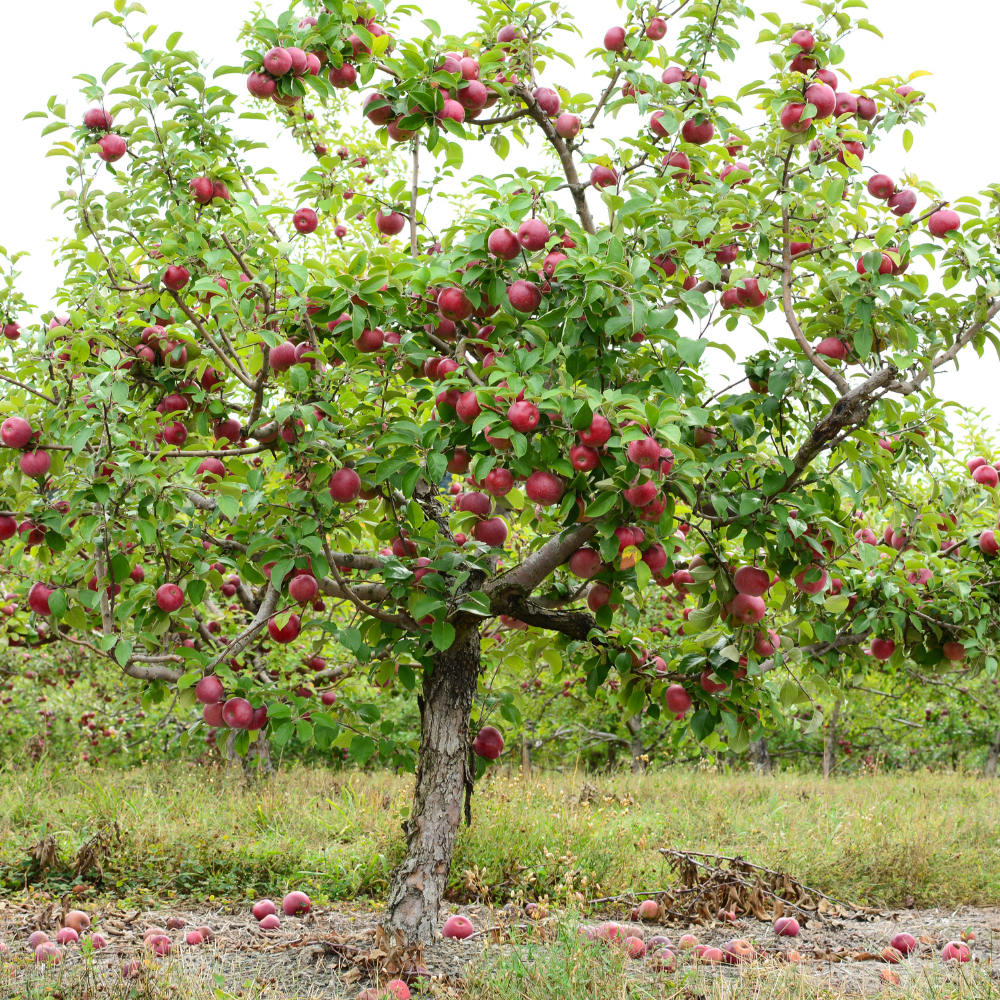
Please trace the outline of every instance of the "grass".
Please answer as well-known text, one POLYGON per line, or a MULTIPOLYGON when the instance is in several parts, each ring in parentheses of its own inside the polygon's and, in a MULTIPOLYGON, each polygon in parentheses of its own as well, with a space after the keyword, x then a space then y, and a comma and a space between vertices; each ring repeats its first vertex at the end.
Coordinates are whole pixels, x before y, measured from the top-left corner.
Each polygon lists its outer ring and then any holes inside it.
MULTIPOLYGON (((480 784, 473 802, 474 826, 459 833, 451 890, 458 899, 548 898, 558 903, 579 891, 592 898, 668 885, 668 873, 656 850, 660 845, 736 854, 782 869, 827 893, 865 905, 900 906, 911 896, 918 906, 994 905, 1000 903, 1000 801, 995 784, 957 775, 878 776, 830 781, 786 774, 773 779, 676 770, 638 776, 534 775, 501 772, 480 784)), ((262 791, 247 791, 239 778, 218 771, 174 765, 122 772, 43 767, 0 775, 0 893, 32 887, 60 893, 76 884, 91 885, 91 893, 133 902, 180 897, 216 901, 279 893, 292 883, 323 899, 383 896, 402 848, 401 824, 410 796, 411 778, 297 768, 278 775, 262 791), (81 844, 110 822, 125 831, 103 862, 104 878, 99 884, 94 871, 75 876, 71 862, 81 844), (55 838, 61 860, 46 874, 28 859, 29 847, 48 834, 55 838)))

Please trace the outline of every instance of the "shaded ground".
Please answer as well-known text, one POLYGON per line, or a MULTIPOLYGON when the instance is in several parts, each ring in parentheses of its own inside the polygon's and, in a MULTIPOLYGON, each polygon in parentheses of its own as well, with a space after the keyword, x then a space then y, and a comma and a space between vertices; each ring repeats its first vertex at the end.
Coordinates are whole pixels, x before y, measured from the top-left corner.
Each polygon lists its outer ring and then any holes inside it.
MULTIPOLYGON (((62 994, 68 997, 120 995, 122 962, 138 957, 145 960, 140 980, 175 984, 163 995, 196 996, 203 990, 225 989, 223 996, 294 998, 353 998, 372 981, 380 955, 373 948, 378 911, 360 906, 315 907, 306 917, 284 918, 278 931, 261 932, 247 905, 238 908, 184 907, 143 912, 110 907, 91 909, 95 929, 107 936, 110 946, 87 957, 87 948, 66 946, 61 970, 49 970, 49 979, 81 977, 89 983, 62 994), (164 927, 169 917, 183 917, 189 926, 168 932, 174 944, 170 957, 153 960, 143 948, 142 933, 150 926, 164 927), (202 923, 214 929, 215 941, 209 944, 186 946, 184 933, 202 923)), ((858 918, 813 917, 795 940, 777 938, 769 923, 752 919, 687 928, 657 924, 628 924, 630 932, 645 938, 662 933, 675 943, 682 932, 694 933, 701 943, 718 946, 736 936, 754 943, 764 966, 787 967, 789 948, 799 952, 798 969, 830 988, 852 994, 872 994, 883 988, 878 973, 890 968, 899 974, 904 993, 908 982, 935 967, 940 971, 940 947, 964 933, 976 935, 970 943, 979 972, 992 972, 993 939, 1000 945, 1000 910, 960 907, 956 912, 937 909, 887 911, 858 918), (918 951, 900 965, 888 966, 878 955, 895 933, 906 930, 921 942, 918 951)), ((572 914, 532 920, 513 907, 494 913, 483 907, 462 907, 482 933, 466 941, 437 939, 425 952, 426 975, 411 983, 413 990, 462 994, 462 980, 490 978, 490 969, 528 952, 581 947, 572 914)), ((43 929, 55 939, 60 904, 0 902, 0 940, 7 942, 11 959, 0 973, 0 998, 36 995, 26 985, 34 974, 26 941, 32 930, 43 929)), ((690 953, 683 953, 676 972, 654 971, 645 960, 628 962, 625 971, 631 981, 677 985, 758 974, 743 967, 699 968, 690 953)), ((594 942, 581 951, 612 946, 594 942)))

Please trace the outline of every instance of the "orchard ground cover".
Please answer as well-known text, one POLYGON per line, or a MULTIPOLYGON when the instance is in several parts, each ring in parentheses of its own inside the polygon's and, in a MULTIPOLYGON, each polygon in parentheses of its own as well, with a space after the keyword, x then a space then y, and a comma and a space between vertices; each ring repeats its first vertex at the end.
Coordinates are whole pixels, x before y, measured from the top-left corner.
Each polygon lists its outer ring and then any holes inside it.
MULTIPOLYGON (((491 904, 545 899, 562 906, 575 891, 590 899, 661 887, 669 876, 656 848, 669 847, 742 855, 786 872, 838 898, 876 907, 1000 905, 1000 800, 982 779, 957 775, 891 775, 825 782, 816 776, 783 774, 772 779, 680 768, 639 776, 531 775, 503 771, 476 791, 472 827, 461 827, 448 896, 454 901, 482 900, 491 904)), ((242 780, 222 770, 149 766, 131 771, 41 770, 4 776, 0 797, 0 874, 7 897, 27 886, 58 896, 78 885, 89 885, 82 898, 118 898, 131 907, 171 900, 230 903, 304 888, 320 902, 382 897, 403 845, 400 829, 413 779, 380 773, 335 775, 302 766, 278 772, 262 790, 244 790, 242 780), (72 862, 81 846, 107 823, 117 823, 123 833, 102 863, 106 875, 99 884, 93 870, 76 877, 72 862), (49 833, 56 838, 60 862, 45 874, 28 860, 28 849, 49 833)))

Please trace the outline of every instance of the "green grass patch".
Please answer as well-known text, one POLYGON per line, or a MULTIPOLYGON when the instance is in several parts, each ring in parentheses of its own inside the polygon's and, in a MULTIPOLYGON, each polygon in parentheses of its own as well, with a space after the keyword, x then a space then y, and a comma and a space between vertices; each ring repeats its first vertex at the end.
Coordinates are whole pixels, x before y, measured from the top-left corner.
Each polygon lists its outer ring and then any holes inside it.
MULTIPOLYGON (((473 803, 474 825, 459 832, 450 893, 457 899, 547 898, 556 903, 669 885, 669 874, 656 849, 662 846, 735 854, 786 871, 821 890, 864 905, 903 906, 909 896, 919 906, 995 905, 1000 903, 1000 801, 993 786, 975 778, 949 775, 880 776, 829 781, 790 774, 770 779, 675 770, 637 776, 539 775, 500 772, 479 784, 473 803)), ((179 764, 124 771, 47 769, 0 774, 0 891, 14 893, 27 885, 60 893, 77 885, 91 886, 94 893, 131 900, 183 897, 206 901, 279 893, 294 882, 325 900, 383 895, 403 847, 401 824, 410 800, 412 779, 382 774, 338 774, 300 767, 278 774, 263 790, 247 790, 238 776, 179 764), (121 833, 101 860, 103 879, 94 868, 77 873, 73 862, 83 844, 115 823, 121 833), (29 855, 31 847, 46 836, 54 837, 59 860, 46 872, 29 855)))

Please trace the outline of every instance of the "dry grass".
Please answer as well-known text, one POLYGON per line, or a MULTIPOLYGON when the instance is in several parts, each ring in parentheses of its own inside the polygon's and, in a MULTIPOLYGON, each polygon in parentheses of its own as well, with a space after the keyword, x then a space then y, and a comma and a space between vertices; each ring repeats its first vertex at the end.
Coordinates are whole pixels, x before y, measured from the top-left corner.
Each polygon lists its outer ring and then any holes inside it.
MULTIPOLYGON (((665 871, 655 848, 663 845, 736 854, 786 870, 826 892, 863 904, 897 906, 911 896, 919 906, 1000 904, 999 786, 976 778, 944 775, 882 776, 828 782, 803 775, 771 779, 675 770, 633 777, 498 774, 480 785, 474 800, 474 826, 460 831, 452 887, 461 895, 471 870, 473 893, 498 900, 510 895, 563 897, 571 890, 597 897, 664 885, 665 871)), ((401 822, 410 798, 411 778, 298 768, 277 776, 262 792, 247 791, 240 780, 217 771, 156 766, 134 771, 44 770, 0 775, 0 879, 9 891, 38 876, 26 863, 28 848, 45 834, 55 835, 63 863, 47 876, 47 887, 57 891, 95 876, 74 879, 69 860, 102 823, 115 821, 128 832, 106 867, 102 891, 135 900, 183 895, 205 900, 278 892, 293 882, 329 899, 382 894, 402 848, 401 822)))

